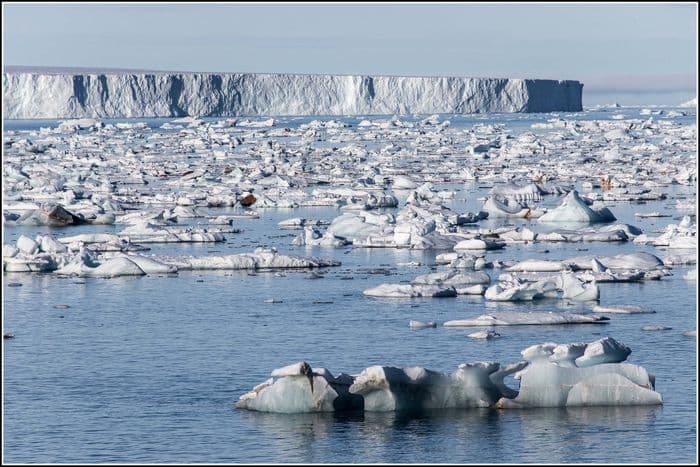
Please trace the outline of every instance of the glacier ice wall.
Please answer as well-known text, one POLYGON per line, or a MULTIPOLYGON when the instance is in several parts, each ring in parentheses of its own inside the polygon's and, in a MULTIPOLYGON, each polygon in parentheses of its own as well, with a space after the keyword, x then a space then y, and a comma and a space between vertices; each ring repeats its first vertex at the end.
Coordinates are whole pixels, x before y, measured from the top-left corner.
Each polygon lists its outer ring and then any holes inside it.
POLYGON ((582 111, 582 83, 574 81, 474 78, 288 74, 210 73, 103 73, 97 72, 65 73, 7 72, 3 73, 4 118, 9 119, 169 117, 195 116, 350 115, 522 112, 582 111))

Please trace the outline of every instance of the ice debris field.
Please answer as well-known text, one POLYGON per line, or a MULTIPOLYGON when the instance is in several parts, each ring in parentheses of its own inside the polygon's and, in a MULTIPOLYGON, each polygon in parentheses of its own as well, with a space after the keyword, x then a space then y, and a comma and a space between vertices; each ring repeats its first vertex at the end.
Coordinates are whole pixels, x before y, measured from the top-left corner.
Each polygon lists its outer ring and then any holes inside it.
MULTIPOLYGON (((629 296, 613 301, 619 283, 645 283, 662 291, 669 278, 680 273, 685 281, 697 282, 697 205, 697 128, 690 109, 637 109, 611 116, 616 108, 588 114, 550 114, 536 120, 461 120, 458 116, 306 118, 180 118, 163 121, 69 120, 4 132, 3 195, 4 234, 3 267, 6 283, 21 274, 110 279, 125 276, 175 276, 186 271, 249 271, 253 282, 256 272, 277 271, 273 279, 282 281, 288 271, 304 270, 311 279, 350 280, 357 274, 379 274, 390 280, 365 286, 358 281, 344 283, 345 290, 381 307, 388 302, 404 304, 401 314, 415 333, 465 327, 474 340, 506 339, 511 326, 600 325, 637 315, 649 317, 645 331, 669 331, 662 323, 667 309, 653 309, 629 296), (461 295, 493 308, 486 313, 471 313, 459 300, 461 319, 420 321, 411 316, 413 300, 455 300, 461 295), (428 263, 412 260, 348 271, 336 251, 370 257, 379 250, 423 250, 433 255, 428 263), (264 239, 253 226, 272 211, 280 219, 264 239), (229 245, 237 253, 205 254, 185 244, 229 245), (552 309, 498 308, 500 303, 549 303, 552 309), (321 218, 299 217, 296 212, 317 208, 321 218)), ((624 362, 632 350, 610 336, 588 343, 554 344, 543 330, 540 342, 522 342, 524 361, 505 365, 493 361, 461 364, 451 375, 421 367, 371 366, 354 375, 338 374, 300 362, 272 371, 272 378, 239 397, 236 407, 261 411, 296 412, 486 407, 501 408, 662 404, 662 395, 655 391, 654 368, 624 362), (519 389, 503 383, 510 374, 519 379, 519 389)), ((696 322, 688 319, 684 329, 671 329, 678 337, 695 336, 696 322)), ((284 297, 262 297, 260 307, 284 302, 284 297)))

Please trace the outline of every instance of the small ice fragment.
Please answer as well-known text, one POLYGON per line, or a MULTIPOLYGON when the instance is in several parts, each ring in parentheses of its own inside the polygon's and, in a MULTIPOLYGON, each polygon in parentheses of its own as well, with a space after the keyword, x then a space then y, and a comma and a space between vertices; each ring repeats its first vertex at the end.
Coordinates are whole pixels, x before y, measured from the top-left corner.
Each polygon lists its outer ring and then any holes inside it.
POLYGON ((419 321, 415 320, 411 320, 409 323, 409 327, 413 329, 435 328, 437 327, 437 323, 432 321, 426 322, 419 321))
POLYGON ((469 334, 468 337, 474 338, 477 339, 483 339, 488 340, 496 338, 501 336, 500 334, 492 330, 482 330, 484 331, 480 331, 469 334))
POLYGON ((673 328, 661 325, 645 325, 640 328, 644 331, 657 331, 670 330, 673 328))

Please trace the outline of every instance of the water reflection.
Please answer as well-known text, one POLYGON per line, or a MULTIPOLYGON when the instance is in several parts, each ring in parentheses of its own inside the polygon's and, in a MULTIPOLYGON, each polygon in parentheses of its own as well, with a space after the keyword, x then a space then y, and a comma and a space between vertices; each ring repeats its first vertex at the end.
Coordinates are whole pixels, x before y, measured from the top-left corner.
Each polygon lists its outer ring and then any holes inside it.
POLYGON ((432 462, 435 456, 455 462, 501 462, 513 460, 545 462, 602 461, 609 459, 610 435, 621 430, 628 432, 631 439, 626 447, 620 447, 628 460, 635 459, 635 453, 645 453, 643 447, 654 435, 653 427, 663 408, 658 406, 641 406, 637 407, 593 407, 514 410, 476 409, 469 410, 451 409, 414 412, 376 412, 308 414, 276 414, 240 411, 243 423, 253 428, 274 444, 276 452, 294 453, 294 458, 305 461, 373 462, 390 460, 397 462, 432 462), (336 457, 330 444, 339 439, 345 439, 342 445, 354 447, 352 452, 344 452, 341 457, 336 457))

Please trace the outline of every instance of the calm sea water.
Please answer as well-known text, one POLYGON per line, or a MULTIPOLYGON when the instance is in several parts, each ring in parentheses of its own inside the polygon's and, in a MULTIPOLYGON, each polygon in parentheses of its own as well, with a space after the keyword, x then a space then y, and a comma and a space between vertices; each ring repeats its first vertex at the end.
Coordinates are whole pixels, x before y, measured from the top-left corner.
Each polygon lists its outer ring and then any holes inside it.
MULTIPOLYGON (((259 209, 260 220, 239 220, 240 234, 228 234, 226 243, 202 245, 151 245, 151 253, 207 255, 250 251, 258 246, 275 246, 282 252, 339 259, 343 266, 325 269, 320 280, 303 271, 265 272, 183 272, 179 274, 107 279, 60 278, 50 274, 3 274, 4 329, 17 337, 3 341, 3 456, 5 462, 91 463, 112 462, 348 462, 548 463, 567 462, 636 463, 697 461, 697 340, 681 333, 697 327, 696 282, 682 279, 689 267, 675 267, 671 278, 635 284, 601 284, 601 304, 640 304, 656 308, 657 314, 613 315, 607 325, 500 327, 501 339, 483 342, 466 337, 473 329, 408 329, 409 319, 446 321, 498 310, 589 312, 591 306, 552 299, 523 304, 489 303, 479 297, 400 300, 368 298, 361 291, 381 283, 407 281, 432 270, 436 251, 295 247, 289 244, 298 231, 278 230, 277 222, 292 217, 332 219, 340 213, 331 207, 292 209, 259 209), (589 342, 608 334, 633 348, 629 361, 641 365, 656 375, 656 388, 664 398, 664 406, 513 410, 453 410, 414 414, 391 413, 283 415, 241 411, 232 406, 239 396, 269 377, 270 370, 300 360, 338 372, 356 373, 371 365, 420 366, 451 373, 459 363, 492 359, 504 363, 519 361, 522 348, 542 342, 589 342), (645 324, 664 324, 673 330, 649 333, 639 329, 645 324), (400 267, 395 264, 418 260, 424 266, 400 267), (283 303, 265 304, 270 297, 283 303)), ((580 255, 648 251, 662 257, 668 252, 647 245, 591 243, 518 245, 487 255, 487 259, 564 258, 580 255)), ((672 209, 676 199, 639 204, 609 203, 617 218, 652 233, 677 219, 636 219, 633 213, 672 209)), ((122 226, 83 226, 63 229, 5 227, 4 243, 13 243, 20 234, 51 233, 58 236, 97 231, 117 232, 122 226)), ((487 189, 462 184, 452 205, 457 210, 477 210, 487 189)), ((522 129, 552 115, 488 117, 522 129)), ((696 197, 696 187, 661 187, 666 194, 696 197)), ((537 231, 548 230, 535 222, 515 221, 537 231)), ((577 114, 576 118, 599 118, 602 114, 577 114)), ((225 214, 226 209, 211 209, 210 213, 225 214)), ((487 270, 494 280, 501 271, 487 270)))

